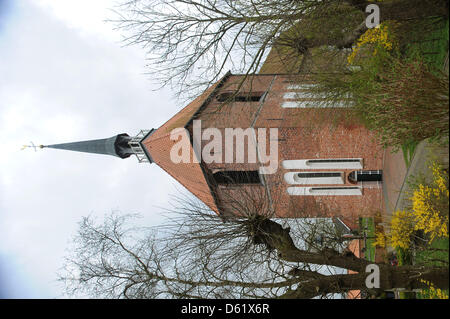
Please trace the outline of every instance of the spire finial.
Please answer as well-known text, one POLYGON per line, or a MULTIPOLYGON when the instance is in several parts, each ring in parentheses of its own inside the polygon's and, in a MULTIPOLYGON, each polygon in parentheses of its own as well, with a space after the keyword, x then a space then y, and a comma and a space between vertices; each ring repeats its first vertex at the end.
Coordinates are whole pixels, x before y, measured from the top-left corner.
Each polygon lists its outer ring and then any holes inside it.
POLYGON ((27 148, 33 148, 36 153, 37 149, 36 151, 37 148, 41 148, 41 149, 45 147, 46 146, 42 145, 37 146, 31 141, 30 140, 30 145, 23 145, 21 149, 21 150, 25 150, 27 148))

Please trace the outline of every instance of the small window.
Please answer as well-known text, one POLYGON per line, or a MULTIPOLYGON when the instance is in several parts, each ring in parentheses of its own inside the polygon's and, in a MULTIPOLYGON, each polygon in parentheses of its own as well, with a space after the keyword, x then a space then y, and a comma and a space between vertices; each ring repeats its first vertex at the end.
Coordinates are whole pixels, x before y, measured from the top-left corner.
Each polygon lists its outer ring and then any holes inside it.
POLYGON ((256 171, 220 171, 213 174, 213 177, 217 184, 223 184, 227 185, 232 184, 261 184, 259 173, 255 170, 256 171))
POLYGON ((261 100, 262 94, 261 92, 256 92, 246 93, 244 92, 235 94, 231 92, 226 92, 218 95, 216 98, 219 102, 257 102, 261 100))
POLYGON ((360 188, 358 187, 314 187, 309 190, 312 192, 316 191, 331 190, 355 190, 360 188))
POLYGON ((354 187, 352 186, 348 187, 342 186, 344 187, 334 187, 328 186, 330 187, 288 187, 287 190, 288 194, 292 196, 356 196, 362 196, 362 191, 360 187, 354 187))
POLYGON ((341 173, 337 172, 324 172, 318 173, 314 172, 316 173, 297 173, 296 177, 299 178, 312 178, 329 177, 340 177, 341 175, 341 173))
POLYGON ((341 172, 288 172, 284 174, 284 180, 289 184, 302 184, 307 185, 307 184, 311 185, 324 184, 344 184, 343 173, 341 172))
POLYGON ((138 143, 130 143, 131 147, 140 148, 140 144, 138 143))
POLYGON ((296 173, 294 176, 294 181, 300 184, 343 184, 343 181, 342 174, 338 172, 315 172, 313 173, 307 172, 305 173, 296 173))
POLYGON ((360 159, 312 159, 307 161, 309 162, 307 163, 349 163, 347 162, 354 163, 359 163, 360 161, 360 159))

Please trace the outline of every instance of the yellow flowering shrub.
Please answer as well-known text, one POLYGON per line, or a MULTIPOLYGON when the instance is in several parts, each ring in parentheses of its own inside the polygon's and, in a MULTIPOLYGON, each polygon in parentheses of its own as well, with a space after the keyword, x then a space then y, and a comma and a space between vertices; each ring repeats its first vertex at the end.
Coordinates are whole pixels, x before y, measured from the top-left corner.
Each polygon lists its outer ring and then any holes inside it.
POLYGON ((447 226, 448 222, 448 216, 442 216, 442 213, 436 209, 433 200, 439 193, 439 189, 428 187, 430 186, 419 185, 419 189, 415 191, 413 197, 411 197, 413 204, 413 211, 415 218, 415 230, 423 230, 425 234, 430 234, 430 242, 436 237, 448 237, 448 230, 447 226))
POLYGON ((448 180, 444 174, 442 169, 437 163, 433 162, 430 168, 432 171, 434 179, 434 182, 437 187, 438 188, 440 193, 444 196, 449 197, 448 180))
POLYGON ((401 211, 395 211, 391 220, 391 224, 389 236, 389 242, 392 247, 405 248, 405 249, 409 247, 411 239, 411 235, 413 234, 414 228, 414 218, 412 214, 406 210, 401 211))
POLYGON ((375 233, 375 240, 372 245, 375 246, 382 247, 382 248, 386 247, 387 239, 385 234, 381 231, 375 233))
POLYGON ((449 297, 447 293, 439 288, 436 288, 432 282, 421 279, 420 281, 428 286, 428 298, 431 299, 449 299, 449 297))
POLYGON ((388 245, 395 248, 403 248, 407 249, 409 247, 411 240, 411 236, 414 231, 414 217, 412 213, 406 210, 394 212, 392 217, 389 231, 385 233, 381 230, 376 232, 375 235, 376 238, 372 246, 385 247, 388 245))
MULTIPOLYGON (((363 48, 368 48, 370 44, 372 48, 371 55, 375 56, 380 48, 390 51, 394 48, 395 43, 395 39, 390 30, 391 27, 386 22, 381 24, 374 28, 369 29, 357 40, 356 45, 353 49, 351 53, 347 58, 348 64, 353 64, 357 55, 360 53, 363 48)), ((393 22, 390 23, 392 26, 393 22)))
POLYGON ((423 231, 429 238, 430 243, 437 237, 448 237, 448 226, 449 222, 448 205, 449 200, 448 177, 437 163, 431 163, 430 169, 433 175, 433 182, 429 185, 419 184, 410 198, 412 205, 411 211, 406 210, 394 212, 391 220, 390 231, 386 234, 380 233, 376 233, 376 240, 374 244, 381 247, 385 247, 386 243, 395 248, 408 248, 410 244, 413 233, 419 230, 423 231))
POLYGON ((448 185, 448 177, 444 175, 442 168, 436 163, 431 163, 433 164, 429 167, 433 175, 433 182, 430 186, 420 184, 418 189, 415 190, 411 198, 412 204, 413 202, 412 210, 415 216, 415 230, 424 230, 424 233, 430 235, 430 242, 437 237, 448 237, 448 222, 449 224, 448 207, 449 194, 448 185))

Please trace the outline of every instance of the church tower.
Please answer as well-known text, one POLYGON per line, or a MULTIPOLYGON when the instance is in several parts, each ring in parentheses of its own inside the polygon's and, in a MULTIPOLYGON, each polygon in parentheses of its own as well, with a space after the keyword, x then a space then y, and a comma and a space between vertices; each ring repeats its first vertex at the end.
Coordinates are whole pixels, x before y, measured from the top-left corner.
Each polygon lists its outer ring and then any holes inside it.
POLYGON ((261 74, 250 77, 228 73, 157 129, 141 130, 134 138, 124 133, 109 138, 43 146, 40 147, 108 155, 123 158, 135 155, 139 162, 155 163, 211 209, 224 219, 242 215, 245 210, 259 213, 263 210, 271 217, 338 217, 355 225, 359 216, 373 216, 383 208, 382 176, 383 150, 375 135, 359 124, 338 120, 348 112, 349 102, 345 100, 325 104, 326 99, 314 93, 314 83, 307 78, 294 81, 290 76, 281 74, 261 74), (242 202, 255 204, 255 209, 235 207, 242 202), (240 160, 235 152, 242 143, 242 156, 240 160), (217 140, 219 146, 210 147, 212 139, 217 140), (178 156, 180 152, 188 155, 186 160, 178 156), (227 133, 231 136, 227 147, 227 133), (251 135, 237 134, 244 131, 251 135), (273 154, 270 148, 276 146, 273 154), (260 132, 267 132, 260 137, 260 132))
POLYGON ((135 155, 139 162, 144 162, 153 163, 149 153, 142 146, 141 142, 147 137, 153 133, 154 129, 151 130, 141 130, 136 136, 131 137, 126 133, 119 134, 109 138, 73 142, 47 145, 40 145, 39 148, 48 148, 65 150, 89 153, 98 154, 109 155, 121 158, 122 159, 130 157, 131 155, 135 155))

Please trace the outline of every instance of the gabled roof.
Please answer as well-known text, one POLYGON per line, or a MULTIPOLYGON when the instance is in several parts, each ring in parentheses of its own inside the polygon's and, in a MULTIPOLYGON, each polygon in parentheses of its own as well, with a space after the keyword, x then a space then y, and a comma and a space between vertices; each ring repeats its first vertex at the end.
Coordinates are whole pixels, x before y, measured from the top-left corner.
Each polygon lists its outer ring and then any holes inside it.
MULTIPOLYGON (((360 241, 359 239, 355 239, 351 241, 350 241, 348 245, 348 249, 357 257, 359 258, 361 257, 360 248, 360 241)), ((361 291, 359 290, 351 290, 347 292, 347 299, 361 299, 361 291)), ((347 270, 348 275, 349 274, 356 274, 357 272, 349 270, 347 270)))
MULTIPOLYGON (((171 131, 175 129, 181 129, 177 133, 182 134, 182 139, 186 138, 190 141, 187 131, 183 129, 189 124, 195 114, 207 101, 218 85, 220 85, 226 76, 213 85, 165 123, 143 141, 141 143, 151 155, 153 161, 181 184, 214 211, 219 214, 217 206, 200 164, 192 162, 188 163, 175 163, 171 160, 170 155, 171 148, 180 140, 170 140, 171 131)), ((189 150, 190 154, 194 154, 192 144, 189 142, 189 150)))
POLYGON ((352 229, 356 229, 355 225, 351 223, 350 222, 349 220, 342 217, 332 217, 332 220, 335 226, 337 231, 342 234, 350 234, 352 231, 352 229))

